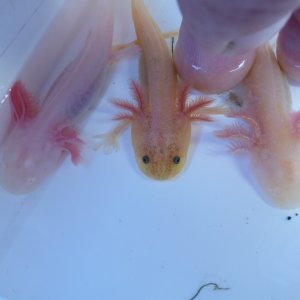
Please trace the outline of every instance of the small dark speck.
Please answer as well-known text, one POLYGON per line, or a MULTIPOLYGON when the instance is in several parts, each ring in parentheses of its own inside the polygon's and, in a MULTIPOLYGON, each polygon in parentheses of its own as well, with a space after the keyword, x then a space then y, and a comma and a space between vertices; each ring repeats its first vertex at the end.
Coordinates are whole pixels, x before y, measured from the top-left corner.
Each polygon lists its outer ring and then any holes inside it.
POLYGON ((227 49, 228 49, 230 50, 234 48, 235 44, 235 42, 234 41, 230 41, 227 45, 227 49))
POLYGON ((298 216, 298 213, 295 213, 295 216, 298 216))
POLYGON ((293 218, 291 216, 287 216, 286 218, 287 220, 291 220, 293 218))
POLYGON ((235 105, 239 107, 242 107, 243 106, 243 102, 238 95, 232 92, 231 91, 228 95, 228 100, 232 102, 235 105))

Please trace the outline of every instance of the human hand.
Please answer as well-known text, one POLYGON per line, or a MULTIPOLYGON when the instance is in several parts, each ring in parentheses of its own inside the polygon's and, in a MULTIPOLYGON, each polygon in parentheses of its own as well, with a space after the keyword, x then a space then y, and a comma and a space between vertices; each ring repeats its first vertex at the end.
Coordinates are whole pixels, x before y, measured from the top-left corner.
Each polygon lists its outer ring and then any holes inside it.
POLYGON ((288 77, 290 79, 299 84, 300 84, 300 9, 296 10, 286 24, 279 33, 277 43, 277 58, 280 65, 288 77))
POLYGON ((223 0, 177 0, 183 16, 179 37, 175 51, 175 62, 179 73, 183 80, 206 92, 220 92, 232 87, 244 78, 251 66, 254 58, 254 49, 264 42, 268 40, 277 33, 279 29, 283 26, 293 10, 300 6, 300 0, 255 0, 251 1, 235 0, 228 1, 225 6, 223 0))

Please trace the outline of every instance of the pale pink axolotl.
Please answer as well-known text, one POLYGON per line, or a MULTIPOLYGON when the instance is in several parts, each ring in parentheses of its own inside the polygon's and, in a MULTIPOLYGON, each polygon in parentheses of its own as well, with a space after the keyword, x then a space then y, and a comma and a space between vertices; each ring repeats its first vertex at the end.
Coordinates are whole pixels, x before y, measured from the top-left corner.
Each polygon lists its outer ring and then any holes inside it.
POLYGON ((250 153, 254 174, 262 190, 272 201, 277 206, 284 208, 291 208, 300 206, 300 114, 291 112, 291 97, 287 80, 280 69, 276 60, 275 56, 269 46, 265 45, 258 48, 254 64, 246 78, 242 84, 242 94, 237 95, 240 100, 240 109, 231 113, 233 117, 240 118, 243 122, 237 123, 221 131, 217 132, 217 136, 232 138, 232 151, 246 150, 250 153))
POLYGON ((110 66, 110 59, 112 51, 113 17, 113 1, 99 1, 91 0, 87 2, 86 19, 89 27, 84 46, 76 57, 63 71, 50 88, 44 99, 36 99, 21 81, 17 80, 11 88, 9 95, 12 108, 12 114, 7 136, 0 150, 0 183, 7 191, 18 194, 28 193, 33 190, 60 165, 67 155, 71 154, 72 161, 76 164, 80 161, 83 142, 79 136, 78 127, 83 118, 99 99, 99 92, 103 87, 107 77, 107 73, 110 66))
POLYGON ((191 138, 191 122, 196 121, 211 121, 210 114, 223 113, 222 109, 215 107, 209 107, 213 100, 206 98, 201 98, 191 104, 187 103, 188 87, 182 88, 178 95, 179 85, 177 75, 170 52, 161 32, 149 14, 142 0, 132 0, 132 13, 137 39, 137 43, 141 49, 141 53, 139 69, 140 73, 140 85, 132 81, 132 88, 136 104, 120 100, 113 101, 115 105, 125 111, 114 118, 119 121, 118 126, 109 134, 104 137, 106 146, 115 146, 119 136, 127 127, 131 126, 132 143, 134 148, 136 159, 141 170, 149 177, 162 180, 174 177, 182 168, 185 162, 191 138))

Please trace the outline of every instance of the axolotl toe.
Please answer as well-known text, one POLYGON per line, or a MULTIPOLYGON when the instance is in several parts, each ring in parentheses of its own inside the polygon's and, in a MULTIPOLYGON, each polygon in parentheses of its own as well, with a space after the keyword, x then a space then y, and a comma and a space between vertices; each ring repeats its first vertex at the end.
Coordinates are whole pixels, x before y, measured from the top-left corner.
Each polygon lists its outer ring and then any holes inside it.
POLYGON ((242 93, 238 92, 242 100, 242 105, 240 109, 232 112, 230 116, 240 119, 242 122, 237 123, 218 132, 218 136, 232 139, 231 147, 233 151, 245 150, 250 153, 254 174, 261 189, 272 201, 275 205, 284 208, 291 208, 300 206, 300 113, 291 111, 291 97, 289 87, 286 78, 280 69, 272 50, 268 45, 263 45, 257 51, 254 64, 241 86, 242 93))
POLYGON ((132 82, 132 88, 135 104, 121 100, 115 100, 114 104, 124 111, 114 118, 119 123, 112 132, 105 137, 105 143, 113 146, 119 136, 127 127, 131 126, 132 143, 138 165, 144 174, 154 179, 164 180, 172 178, 182 170, 186 159, 191 137, 191 122, 196 121, 212 121, 210 114, 220 114, 224 111, 219 107, 211 107, 212 100, 208 98, 200 98, 191 103, 187 101, 189 87, 179 84, 171 53, 164 39, 163 35, 149 14, 142 0, 132 0, 132 13, 137 39, 137 43, 141 49, 141 54, 139 67, 140 83, 132 82))

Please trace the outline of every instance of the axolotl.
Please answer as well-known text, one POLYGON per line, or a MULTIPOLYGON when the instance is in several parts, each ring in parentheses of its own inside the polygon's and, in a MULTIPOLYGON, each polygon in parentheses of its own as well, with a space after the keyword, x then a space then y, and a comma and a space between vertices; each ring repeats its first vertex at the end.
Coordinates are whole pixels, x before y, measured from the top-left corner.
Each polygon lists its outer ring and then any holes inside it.
POLYGON ((24 194, 32 191, 50 175, 70 153, 73 163, 77 164, 80 160, 83 142, 79 135, 79 124, 99 99, 99 92, 105 85, 108 70, 110 66, 110 59, 112 51, 113 19, 113 2, 108 0, 99 1, 89 0, 86 5, 85 13, 88 26, 84 45, 75 58, 71 61, 54 82, 48 91, 44 99, 35 99, 35 97, 20 80, 16 80, 10 90, 9 95, 12 111, 9 131, 0 150, 0 183, 7 191, 17 194, 24 194))
POLYGON ((141 50, 139 69, 140 84, 132 81, 132 89, 135 103, 115 99, 114 104, 124 111, 115 116, 115 120, 119 121, 118 125, 108 134, 104 138, 104 145, 116 148, 118 137, 127 127, 131 126, 131 136, 137 162, 142 172, 153 179, 164 180, 174 177, 184 167, 191 138, 191 123, 195 121, 211 121, 210 114, 221 113, 220 108, 208 106, 213 102, 210 98, 200 98, 189 104, 187 98, 189 90, 187 86, 179 84, 171 53, 162 33, 148 12, 142 0, 132 0, 131 4, 133 20, 137 38, 137 42, 141 50))
POLYGON ((231 147, 233 151, 246 150, 250 155, 255 177, 261 189, 275 205, 284 208, 292 208, 300 206, 300 113, 291 111, 291 97, 287 79, 280 69, 275 56, 271 48, 267 45, 262 45, 257 51, 255 60, 252 68, 240 87, 234 91, 235 96, 239 98, 240 108, 231 112, 231 116, 239 119, 238 123, 228 127, 216 133, 219 137, 232 138, 232 143, 231 147))

